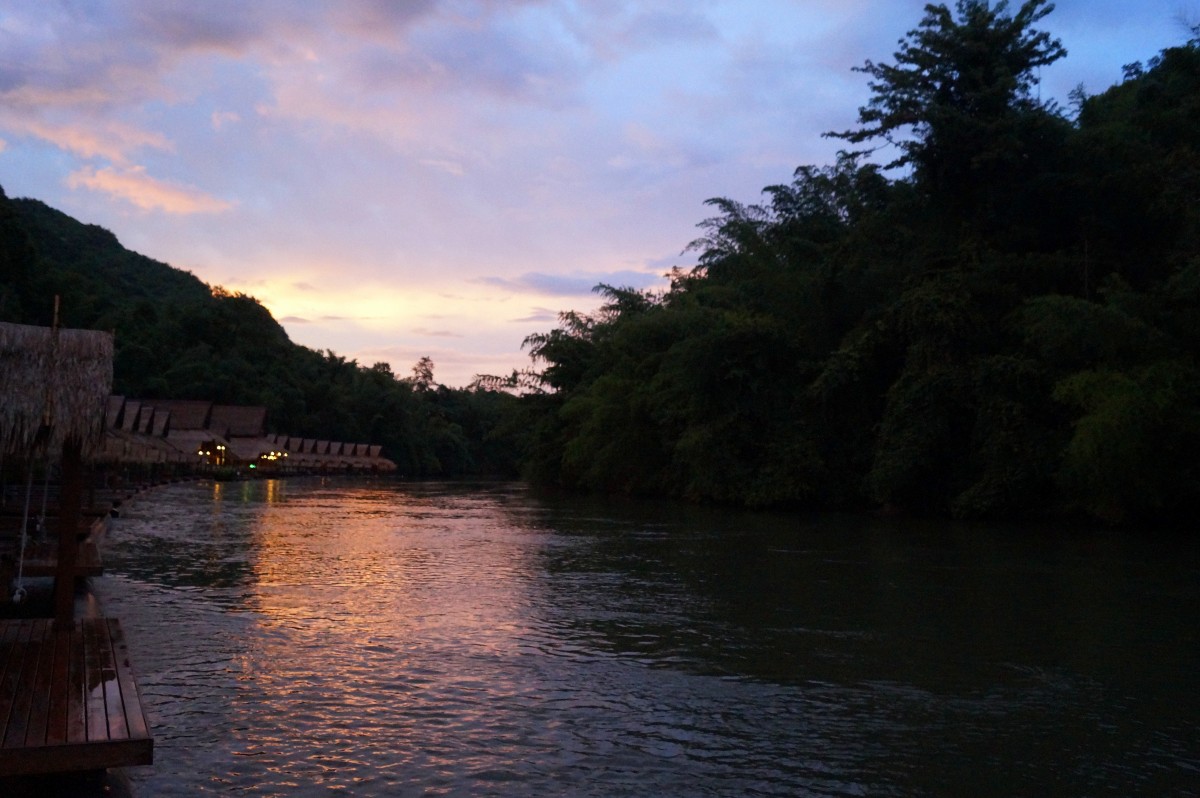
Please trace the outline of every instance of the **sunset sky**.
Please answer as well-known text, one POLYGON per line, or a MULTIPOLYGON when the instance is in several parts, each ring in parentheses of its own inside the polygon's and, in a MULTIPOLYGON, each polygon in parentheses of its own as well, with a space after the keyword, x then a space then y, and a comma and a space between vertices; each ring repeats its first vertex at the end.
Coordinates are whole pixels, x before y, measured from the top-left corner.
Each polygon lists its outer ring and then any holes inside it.
MULTIPOLYGON (((714 195, 753 203, 765 185, 788 181, 799 164, 830 164, 839 145, 820 133, 852 127, 867 96, 866 76, 851 70, 867 59, 890 62, 898 39, 924 15, 922 0, 394 0, 110 0, 0 0, 0 184, 10 197, 31 197, 114 232, 125 246, 263 302, 297 343, 371 363, 387 361, 402 375, 424 354, 434 358, 438 382, 461 387, 477 373, 504 373, 529 362, 520 345, 526 334, 552 329, 559 310, 595 308, 594 284, 661 288, 668 268, 695 262, 685 250, 714 195)), ((1070 90, 1080 84, 1094 94, 1121 80, 1122 66, 1186 41, 1200 14, 1198 0, 1062 0, 1042 25, 1062 40, 1070 55, 1042 73, 1042 95, 1067 105, 1070 90)))

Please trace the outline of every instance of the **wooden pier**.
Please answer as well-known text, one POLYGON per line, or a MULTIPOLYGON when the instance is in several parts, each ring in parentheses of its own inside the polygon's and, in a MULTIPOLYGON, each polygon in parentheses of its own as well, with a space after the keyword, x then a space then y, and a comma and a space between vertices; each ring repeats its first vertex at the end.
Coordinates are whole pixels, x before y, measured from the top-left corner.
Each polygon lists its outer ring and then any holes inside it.
MULTIPOLYGON (((0 397, 0 462, 25 466, 0 470, 0 590, 7 594, 13 575, 53 577, 51 617, 0 620, 0 779, 90 772, 153 763, 153 743, 118 620, 100 617, 75 618, 76 586, 81 577, 100 573, 99 545, 113 508, 85 484, 84 465, 101 447, 113 369, 113 343, 111 333, 60 329, 57 297, 52 328, 0 323, 0 358, 5 364, 5 388, 0 397), (29 519, 34 508, 46 523, 45 539, 28 546, 29 519), (43 477, 36 495, 33 490, 33 469, 41 462, 43 477), (52 471, 58 472, 55 485, 44 476, 52 471), (7 486, 24 484, 24 490, 10 491, 7 486)), ((20 614, 40 609, 29 605, 20 614)))
MULTIPOLYGON (((55 577, 58 572, 58 560, 61 547, 60 542, 45 540, 28 542, 22 554, 19 530, 0 527, 0 576, 12 577, 15 573, 17 564, 21 560, 21 573, 27 577, 55 577)), ((78 526, 78 541, 73 562, 73 573, 76 578, 103 576, 103 566, 100 551, 100 544, 108 530, 110 517, 104 516, 90 521, 81 521, 78 526)))
POLYGON ((74 623, 71 628, 57 632, 51 619, 25 619, 0 622, 0 776, 86 771, 153 763, 153 742, 130 666, 128 653, 119 621, 109 618, 88 618, 74 623))
MULTIPOLYGON (((23 575, 27 577, 55 577, 58 569, 58 545, 53 543, 41 542, 27 546, 24 556, 23 575)), ((73 567, 73 573, 76 578, 102 576, 104 571, 99 549, 95 541, 89 538, 79 543, 73 567)))

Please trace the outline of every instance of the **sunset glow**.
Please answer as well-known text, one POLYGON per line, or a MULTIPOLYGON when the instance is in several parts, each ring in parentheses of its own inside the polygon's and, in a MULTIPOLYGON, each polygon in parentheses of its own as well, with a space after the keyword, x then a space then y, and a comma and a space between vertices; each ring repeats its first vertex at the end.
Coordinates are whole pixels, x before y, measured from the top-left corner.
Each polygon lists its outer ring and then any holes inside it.
MULTIPOLYGON (((687 248, 714 195, 755 202, 764 186, 787 181, 798 165, 831 163, 841 143, 820 134, 852 126, 868 92, 866 76, 852 71, 866 60, 885 61, 923 13, 924 0, 836 2, 574 3, 553 2, 292 3, 28 2, 0 0, 0 182, 8 196, 37 198, 85 222, 106 227, 131 249, 193 273, 205 282, 259 297, 297 342, 370 364, 383 359, 402 374, 423 354, 434 358, 439 382, 464 386, 479 372, 504 373, 527 363, 520 341, 552 326, 559 310, 595 308, 594 284, 662 288, 669 268, 695 264, 687 248)), ((1045 22, 1070 53, 1042 75, 1041 92, 1065 105, 1075 86, 1096 94, 1121 79, 1123 66, 1186 40, 1200 13, 1194 0, 1129 3, 1064 0, 1045 22)))

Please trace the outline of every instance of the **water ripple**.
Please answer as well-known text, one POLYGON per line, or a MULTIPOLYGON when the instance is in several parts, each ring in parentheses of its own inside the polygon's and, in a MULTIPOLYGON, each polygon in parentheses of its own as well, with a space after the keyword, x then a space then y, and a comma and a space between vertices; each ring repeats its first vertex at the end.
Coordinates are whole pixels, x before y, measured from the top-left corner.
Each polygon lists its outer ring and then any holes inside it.
MULTIPOLYGON (((1188 794, 1200 764, 1193 746, 1195 691, 1175 693, 1171 675, 1196 653, 1195 635, 1146 664, 1129 655, 1140 639, 1139 623, 1110 624, 1103 646, 1092 646, 1075 597, 1059 603, 1038 586, 1047 560, 974 559, 956 568, 955 549, 922 544, 919 556, 878 531, 814 533, 800 543, 786 522, 764 531, 761 517, 732 514, 689 515, 657 504, 623 510, 533 497, 519 486, 402 486, 347 482, 172 486, 133 504, 109 536, 109 575, 96 584, 107 612, 122 619, 156 735, 156 765, 133 775, 144 795, 365 796, 416 795, 679 796, 1188 794)), ((1104 607, 1109 595, 1088 575, 1106 563, 1075 561, 1055 574, 1104 607)), ((1145 611, 1195 618, 1196 592, 1181 582, 1161 591, 1164 602, 1145 611)))

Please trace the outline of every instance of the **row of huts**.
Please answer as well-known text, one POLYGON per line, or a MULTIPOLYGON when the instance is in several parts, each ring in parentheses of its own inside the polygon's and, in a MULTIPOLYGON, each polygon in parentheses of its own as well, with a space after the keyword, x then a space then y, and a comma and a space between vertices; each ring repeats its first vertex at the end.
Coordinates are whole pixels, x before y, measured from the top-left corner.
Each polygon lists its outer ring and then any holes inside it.
POLYGON ((381 455, 381 448, 378 444, 350 443, 266 432, 266 407, 224 405, 198 400, 143 400, 120 396, 109 396, 107 407, 103 445, 95 456, 96 462, 111 465, 146 464, 178 464, 186 466, 259 469, 265 472, 291 473, 302 472, 390 472, 396 469, 395 463, 381 455))
POLYGON ((16 476, 26 486, 19 510, 0 503, 0 617, 0 784, 8 777, 53 774, 152 764, 154 745, 119 620, 98 614, 95 602, 85 602, 86 613, 77 611, 76 585, 92 574, 99 561, 97 540, 112 504, 95 521, 98 476, 113 477, 121 467, 148 465, 152 475, 159 463, 185 471, 216 469, 241 472, 392 471, 396 466, 381 455, 379 446, 266 433, 266 408, 219 405, 208 401, 147 401, 112 395, 113 335, 105 332, 37 327, 0 322, 0 477, 16 476), (28 536, 35 471, 41 470, 39 512, 49 531, 28 536), (53 579, 48 605, 31 600, 26 577, 53 579))

